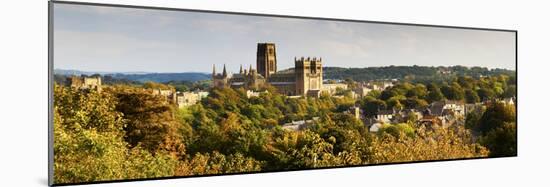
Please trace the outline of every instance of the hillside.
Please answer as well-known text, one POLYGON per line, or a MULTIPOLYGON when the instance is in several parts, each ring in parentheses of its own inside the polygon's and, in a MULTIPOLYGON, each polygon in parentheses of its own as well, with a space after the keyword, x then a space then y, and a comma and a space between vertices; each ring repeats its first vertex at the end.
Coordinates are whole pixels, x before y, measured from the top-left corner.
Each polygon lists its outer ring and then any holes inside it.
MULTIPOLYGON (((515 75, 515 71, 503 69, 491 69, 479 67, 466 67, 462 66, 442 67, 412 66, 388 66, 384 67, 351 68, 333 67, 323 67, 324 79, 338 79, 343 80, 348 78, 357 81, 363 81, 387 79, 414 79, 418 81, 433 81, 449 77, 465 75, 475 77, 496 75, 497 74, 515 75)), ((56 69, 54 74, 67 76, 70 75, 88 75, 99 74, 103 76, 118 80, 123 80, 142 83, 147 81, 162 82, 161 83, 182 81, 193 82, 202 81, 211 79, 211 74, 207 73, 188 72, 178 73, 158 73, 136 72, 107 72, 87 72, 75 70, 62 70, 56 69)), ((279 71, 279 73, 292 72, 294 68, 290 68, 279 71)))
POLYGON ((206 73, 189 72, 177 73, 158 73, 136 72, 89 72, 74 70, 65 70, 57 69, 53 71, 57 75, 69 76, 70 75, 88 75, 88 76, 92 75, 97 74, 114 79, 126 80, 130 81, 141 82, 141 83, 149 81, 159 82, 180 81, 189 81, 194 82, 203 80, 207 80, 211 78, 211 75, 206 73))
POLYGON ((465 75, 474 77, 485 76, 500 74, 515 75, 515 71, 503 69, 491 69, 479 67, 472 67, 470 68, 462 66, 442 67, 412 66, 388 66, 384 67, 353 68, 329 67, 323 67, 324 79, 345 79, 349 78, 358 81, 364 81, 386 79, 402 79, 407 78, 422 79, 426 79, 465 75))

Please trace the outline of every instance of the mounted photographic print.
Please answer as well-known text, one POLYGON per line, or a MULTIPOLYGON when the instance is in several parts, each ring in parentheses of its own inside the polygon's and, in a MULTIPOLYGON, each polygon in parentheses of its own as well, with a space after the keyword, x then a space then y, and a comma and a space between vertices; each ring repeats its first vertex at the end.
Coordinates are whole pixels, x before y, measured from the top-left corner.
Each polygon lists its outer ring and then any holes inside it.
POLYGON ((517 106, 516 31, 505 30, 302 17, 226 12, 54 1, 50 3, 50 133, 50 185, 64 185, 267 172, 276 172, 327 168, 517 156, 517 106))

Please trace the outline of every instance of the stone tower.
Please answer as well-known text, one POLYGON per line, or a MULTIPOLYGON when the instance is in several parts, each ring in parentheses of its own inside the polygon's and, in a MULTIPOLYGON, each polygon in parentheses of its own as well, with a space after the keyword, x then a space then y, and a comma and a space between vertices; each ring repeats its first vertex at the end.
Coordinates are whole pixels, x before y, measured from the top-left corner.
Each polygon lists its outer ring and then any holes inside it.
POLYGON ((322 88, 323 82, 322 62, 321 58, 317 59, 318 58, 311 58, 309 57, 307 58, 302 57, 298 59, 295 58, 295 65, 296 87, 296 95, 302 95, 306 96, 311 95, 319 95, 322 88))
POLYGON ((213 65, 213 70, 212 74, 213 84, 214 87, 223 88, 228 87, 228 75, 226 70, 225 63, 223 69, 223 70, 221 74, 216 74, 215 65, 213 65))
POLYGON ((258 73, 267 79, 272 74, 276 73, 277 71, 277 64, 276 55, 275 44, 273 43, 258 43, 257 52, 257 63, 256 65, 258 73))

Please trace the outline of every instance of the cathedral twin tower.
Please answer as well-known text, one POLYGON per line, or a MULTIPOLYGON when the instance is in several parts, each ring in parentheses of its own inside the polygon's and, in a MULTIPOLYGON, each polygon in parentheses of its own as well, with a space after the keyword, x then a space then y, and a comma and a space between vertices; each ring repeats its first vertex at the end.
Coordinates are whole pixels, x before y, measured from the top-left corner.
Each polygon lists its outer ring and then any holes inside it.
POLYGON ((213 79, 213 86, 221 88, 227 87, 236 88, 242 88, 254 90, 260 88, 263 84, 268 84, 276 88, 279 93, 286 95, 293 96, 297 95, 319 97, 323 83, 322 60, 315 58, 295 58, 295 68, 287 71, 277 72, 277 66, 276 49, 274 43, 258 43, 257 50, 257 58, 256 65, 257 71, 250 67, 248 71, 241 68, 238 74, 228 75, 225 65, 221 74, 216 74, 214 66, 212 77, 213 79))

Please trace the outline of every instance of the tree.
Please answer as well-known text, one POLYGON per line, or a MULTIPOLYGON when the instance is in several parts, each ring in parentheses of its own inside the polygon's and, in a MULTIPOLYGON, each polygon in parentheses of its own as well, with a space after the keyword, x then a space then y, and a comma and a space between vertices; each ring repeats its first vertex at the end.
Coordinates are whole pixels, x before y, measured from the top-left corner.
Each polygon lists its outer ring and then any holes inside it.
POLYGON ((464 92, 460 86, 459 84, 454 83, 451 85, 445 85, 441 87, 441 91, 446 98, 450 100, 460 100, 464 99, 464 92))
POLYGON ((374 116, 379 110, 383 110, 386 109, 387 105, 386 104, 383 100, 375 99, 370 97, 366 97, 366 98, 362 100, 362 104, 361 105, 362 109, 366 112, 367 116, 374 116))
POLYGON ((474 88, 474 85, 475 81, 472 77, 468 76, 460 76, 459 78, 458 76, 457 82, 461 87, 467 90, 470 90, 474 88))
POLYGON ((465 122, 465 126, 467 129, 471 129, 476 131, 477 132, 478 125, 480 120, 482 116, 485 111, 483 108, 469 112, 466 116, 465 122))
POLYGON ((415 131, 411 125, 404 123, 401 123, 397 124, 387 124, 381 127, 378 132, 377 132, 379 136, 383 136, 384 133, 391 135, 396 138, 401 138, 401 136, 414 136, 415 131))
POLYGON ((516 129, 516 124, 512 122, 512 123, 507 122, 502 126, 494 129, 488 132, 486 136, 485 136, 480 140, 481 144, 485 145, 490 151, 489 156, 493 157, 508 156, 517 156, 517 139, 516 135, 517 133, 516 129))
POLYGON ((111 91, 117 100, 116 110, 124 115, 128 125, 124 128, 126 132, 125 140, 129 143, 130 147, 140 146, 152 153, 154 153, 159 150, 165 150, 180 155, 184 155, 185 146, 182 141, 181 134, 178 133, 178 127, 180 124, 175 118, 175 110, 165 97, 160 95, 155 95, 143 89, 123 86, 119 86, 107 91, 111 91))
POLYGON ((146 150, 137 147, 130 150, 129 151, 126 162, 124 162, 124 171, 127 176, 123 179, 152 178, 174 176, 176 167, 178 160, 177 158, 173 156, 171 152, 161 151, 157 152, 153 155, 146 150))
POLYGON ((399 93, 396 89, 387 89, 383 91, 382 92, 380 96, 380 99, 385 101, 395 96, 401 95, 399 93))
POLYGON ((368 163, 374 164, 381 163, 404 162, 416 161, 433 160, 453 159, 462 158, 472 158, 487 157, 488 151, 482 146, 471 142, 471 136, 468 131, 459 126, 455 129, 450 128, 448 129, 443 128, 430 131, 422 128, 417 129, 414 136, 408 136, 400 135, 396 137, 387 133, 382 133, 378 136, 372 137, 371 145, 370 149, 374 154, 369 158, 368 163))
POLYGON ((490 156, 496 157, 501 156, 515 156, 517 153, 517 147, 516 126, 515 122, 516 118, 515 107, 513 106, 497 102, 489 105, 486 110, 481 117, 478 124, 476 129, 483 135, 480 141, 482 145, 486 146, 491 152, 490 156))
POLYGON ((469 89, 465 91, 465 98, 467 103, 478 103, 480 101, 480 97, 478 96, 477 92, 476 92, 472 90, 469 89))
POLYGON ((403 103, 402 105, 400 99, 404 99, 402 98, 397 97, 393 97, 389 99, 388 99, 386 103, 387 103, 388 107, 393 109, 400 110, 404 108, 403 103))
POLYGON ((159 83, 149 81, 144 83, 143 88, 152 89, 159 89, 166 90, 175 89, 171 86, 159 83))
MULTIPOLYGON (((271 158, 266 166, 266 170, 285 170, 309 168, 328 167, 348 165, 354 165, 361 164, 361 154, 358 150, 348 151, 343 151, 335 155, 333 153, 333 145, 322 138, 318 134, 308 130, 295 132, 289 132, 283 131, 276 134, 273 140, 275 142, 270 146, 269 151, 271 154, 271 158)), ((337 141, 332 138, 328 137, 333 141, 337 141)))
POLYGON ((416 97, 412 97, 410 98, 406 98, 408 99, 404 100, 404 105, 406 108, 410 108, 413 109, 418 108, 425 107, 429 105, 427 101, 423 99, 420 99, 416 97))
POLYGON ((487 101, 492 99, 495 98, 495 94, 493 90, 486 88, 482 88, 478 90, 477 89, 477 93, 481 100, 482 101, 487 101))
POLYGON ((510 123, 515 122, 516 118, 516 114, 514 106, 498 102, 495 102, 488 105, 487 108, 480 119, 479 124, 478 122, 477 129, 484 135, 485 135, 492 130, 503 127, 505 123, 510 123))
POLYGON ((509 85, 508 87, 503 94, 502 97, 507 98, 512 97, 516 97, 516 95, 517 89, 515 85, 509 85))
POLYGON ((54 171, 54 179, 56 183, 85 182, 95 180, 110 180, 119 179, 124 177, 123 168, 119 163, 123 163, 125 159, 126 149, 126 145, 122 139, 124 135, 122 129, 125 125, 121 114, 114 110, 114 98, 107 94, 101 94, 94 91, 88 92, 82 92, 70 88, 54 85, 54 171))
POLYGON ((115 110, 117 100, 108 92, 83 91, 55 85, 54 90, 54 179, 54 183, 73 183, 114 180, 159 177, 173 175, 176 157, 166 153, 158 153, 154 156, 140 147, 135 147, 129 151, 128 145, 124 140, 125 133, 123 129, 126 124, 122 113, 115 110))
POLYGON ((440 89, 436 84, 433 83, 428 86, 428 92, 427 99, 429 102, 433 102, 442 100, 444 97, 444 96, 440 89))
POLYGON ((410 124, 415 124, 417 122, 418 118, 418 117, 413 111, 409 111, 404 118, 403 121, 410 124))
POLYGON ((369 92, 368 92, 367 96, 369 96, 375 98, 379 98, 381 96, 381 92, 378 90, 373 90, 369 92))
POLYGON ((195 175, 218 174, 236 173, 243 172, 261 171, 262 162, 255 160, 254 158, 246 157, 239 153, 227 156, 216 151, 215 151, 211 153, 197 153, 193 156, 179 163, 176 169, 175 174, 177 176, 190 176, 195 175))
POLYGON ((407 91, 406 96, 409 97, 425 98, 428 94, 428 91, 426 87, 422 84, 417 84, 415 87, 407 91))

